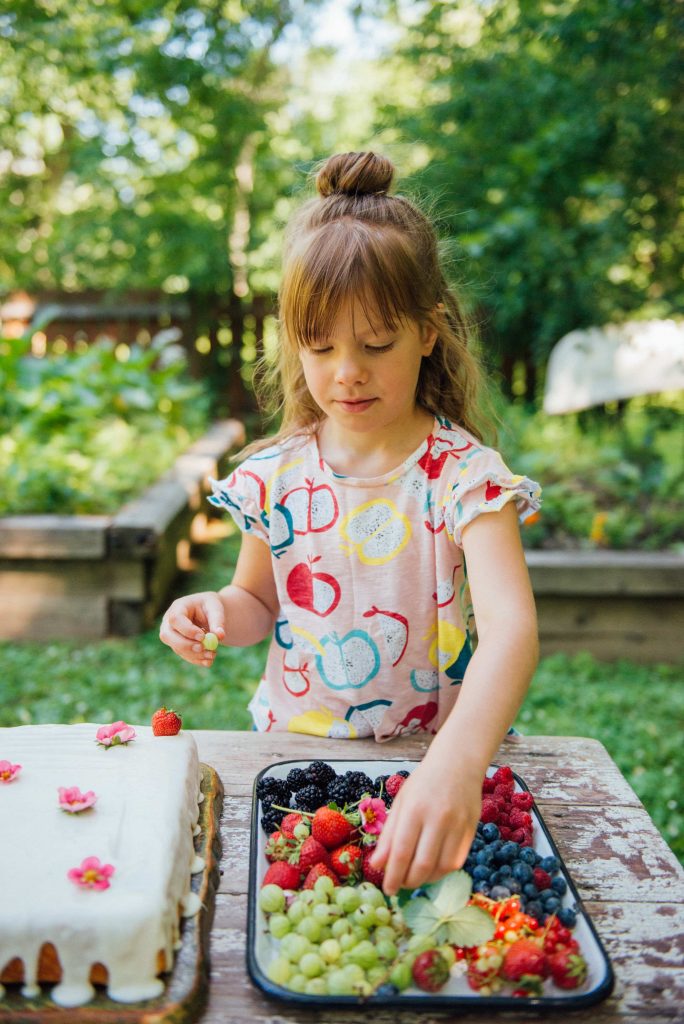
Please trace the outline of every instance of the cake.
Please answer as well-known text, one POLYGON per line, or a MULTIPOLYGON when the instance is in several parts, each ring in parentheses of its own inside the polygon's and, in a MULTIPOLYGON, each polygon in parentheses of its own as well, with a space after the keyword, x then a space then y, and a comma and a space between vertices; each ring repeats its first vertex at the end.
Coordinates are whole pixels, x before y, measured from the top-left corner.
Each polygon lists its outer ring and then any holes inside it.
MULTIPOLYGON (((109 998, 125 1003, 155 998, 165 989, 160 974, 173 968, 174 950, 179 947, 181 918, 199 911, 199 899, 191 890, 191 875, 204 867, 195 853, 193 837, 198 831, 201 770, 194 738, 184 731, 174 736, 154 737, 150 727, 135 726, 135 739, 106 747, 96 742, 97 724, 27 726, 0 729, 0 761, 22 769, 0 775, 0 983, 22 982, 21 994, 29 999, 40 994, 40 982, 56 982, 50 996, 59 1006, 74 1007, 90 1001, 94 994, 93 982, 105 984, 109 998), (59 790, 78 787, 94 805, 75 814, 61 808, 59 790), (84 860, 97 857, 103 869, 97 886, 81 872, 84 860)), ((74 795, 61 793, 65 803, 74 795)))

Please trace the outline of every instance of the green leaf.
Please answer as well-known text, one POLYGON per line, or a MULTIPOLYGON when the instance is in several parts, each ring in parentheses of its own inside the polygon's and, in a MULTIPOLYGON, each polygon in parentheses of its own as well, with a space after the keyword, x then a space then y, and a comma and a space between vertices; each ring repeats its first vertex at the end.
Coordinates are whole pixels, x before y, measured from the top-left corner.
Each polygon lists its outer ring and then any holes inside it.
POLYGON ((453 915, 466 905, 470 897, 472 889, 472 880, 469 874, 462 870, 457 870, 450 873, 429 889, 430 897, 435 908, 440 917, 445 917, 453 915))
POLYGON ((448 942, 455 945, 468 947, 482 944, 488 941, 493 937, 495 930, 495 923, 491 915, 481 908, 473 906, 466 906, 462 910, 451 916, 447 922, 439 927, 435 937, 438 942, 448 942))
POLYGON ((409 902, 403 909, 403 916, 410 929, 417 934, 429 935, 439 925, 440 917, 430 900, 425 897, 417 897, 409 902))

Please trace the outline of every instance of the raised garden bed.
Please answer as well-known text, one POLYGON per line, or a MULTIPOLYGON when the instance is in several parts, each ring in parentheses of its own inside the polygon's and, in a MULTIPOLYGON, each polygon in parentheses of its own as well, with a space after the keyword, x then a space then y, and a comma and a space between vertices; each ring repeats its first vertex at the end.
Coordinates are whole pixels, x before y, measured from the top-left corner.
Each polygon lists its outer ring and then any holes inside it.
POLYGON ((220 476, 227 467, 229 451, 244 443, 244 429, 240 421, 228 420, 217 423, 174 462, 174 466, 141 495, 110 516, 50 515, 0 517, 0 639, 94 639, 112 635, 131 635, 150 627, 164 604, 179 566, 179 546, 189 541, 192 522, 197 514, 205 513, 206 480, 210 476, 220 476))

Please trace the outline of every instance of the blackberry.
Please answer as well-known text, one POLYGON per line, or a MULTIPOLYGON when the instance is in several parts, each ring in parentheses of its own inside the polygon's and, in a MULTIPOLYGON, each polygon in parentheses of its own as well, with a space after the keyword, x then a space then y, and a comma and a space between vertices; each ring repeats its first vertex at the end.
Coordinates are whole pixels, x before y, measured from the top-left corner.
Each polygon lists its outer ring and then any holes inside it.
POLYGON ((269 835, 278 829, 280 821, 274 818, 269 812, 261 816, 260 822, 261 826, 265 832, 269 835))
POLYGON ((315 785, 324 790, 337 776, 333 767, 322 760, 316 760, 310 764, 304 772, 308 783, 315 785))
POLYGON ((296 809, 305 811, 314 812, 327 801, 322 789, 315 785, 309 784, 298 790, 294 795, 294 805, 296 809))
MULTIPOLYGON (((290 811, 274 808, 269 800, 267 800, 262 802, 262 808, 264 815, 276 822, 275 828, 278 828, 283 818, 290 811)), ((282 806, 287 807, 287 804, 282 806)))
POLYGON ((368 775, 360 771, 351 771, 346 773, 347 783, 350 799, 354 801, 360 800, 364 794, 372 792, 373 788, 373 782, 368 775))
POLYGON ((258 798, 264 803, 275 803, 287 806, 290 797, 291 789, 286 781, 270 776, 261 779, 257 785, 256 790, 258 798))
POLYGON ((309 783, 306 773, 302 768, 292 768, 287 776, 287 782, 292 792, 295 792, 299 790, 309 783))
POLYGON ((350 800, 346 778, 338 776, 327 786, 326 797, 328 802, 334 802, 342 807, 350 800))
POLYGON ((405 778, 409 777, 411 773, 409 771, 405 770, 401 770, 395 773, 405 778))

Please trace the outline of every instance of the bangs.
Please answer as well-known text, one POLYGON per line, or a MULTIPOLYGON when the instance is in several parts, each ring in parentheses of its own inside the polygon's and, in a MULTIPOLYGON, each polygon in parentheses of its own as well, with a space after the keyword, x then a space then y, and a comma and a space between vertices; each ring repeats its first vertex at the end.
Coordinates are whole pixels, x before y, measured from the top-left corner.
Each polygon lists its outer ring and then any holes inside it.
POLYGON ((374 331, 395 331, 400 321, 421 319, 428 311, 417 290, 421 275, 407 240, 392 228, 345 218, 318 226, 289 250, 280 294, 280 316, 290 342, 298 348, 309 347, 314 343, 327 340, 341 311, 357 299, 374 331))

